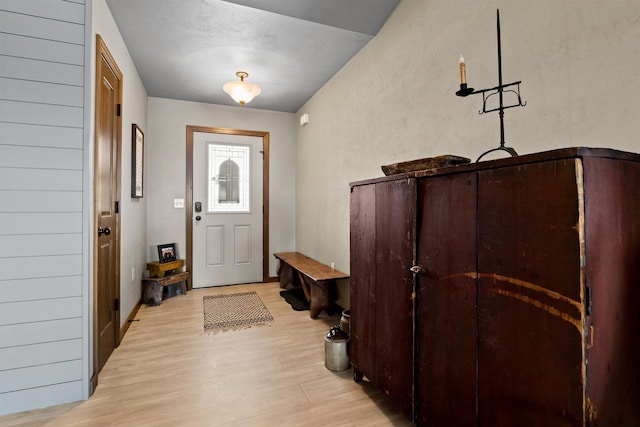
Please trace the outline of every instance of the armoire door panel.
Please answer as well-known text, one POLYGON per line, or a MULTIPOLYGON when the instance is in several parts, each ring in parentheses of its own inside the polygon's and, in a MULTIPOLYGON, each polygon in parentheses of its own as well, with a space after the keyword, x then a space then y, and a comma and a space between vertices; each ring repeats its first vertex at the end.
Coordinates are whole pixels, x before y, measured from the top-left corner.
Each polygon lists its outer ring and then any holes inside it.
POLYGON ((495 427, 506 426, 582 426, 584 414, 583 330, 581 275, 581 238, 583 225, 579 193, 580 159, 569 159, 522 165, 478 172, 478 361, 479 425, 495 427))
POLYGON ((418 425, 447 426, 476 426, 477 380, 477 317, 476 302, 477 298, 476 269, 477 260, 476 233, 476 173, 443 176, 419 181, 418 204, 419 217, 417 246, 418 264, 426 270, 424 274, 417 274, 416 295, 416 382, 418 425))
POLYGON ((377 386, 409 419, 413 418, 414 397, 413 384, 414 331, 413 276, 410 269, 413 265, 415 248, 416 202, 416 180, 412 179, 386 182, 376 184, 376 277, 376 316, 375 320, 376 338, 375 348, 377 372, 377 386))
POLYGON ((576 281, 580 274, 579 207, 577 158, 519 165, 515 167, 479 171, 478 206, 479 220, 479 257, 481 273, 489 273, 517 279, 557 293, 574 301, 580 302, 581 290, 576 281))
POLYGON ((591 314, 586 328, 593 331, 591 338, 593 343, 587 347, 588 372, 587 393, 590 410, 594 415, 594 425, 640 426, 639 402, 640 398, 640 311, 638 306, 640 295, 640 167, 638 162, 596 158, 585 158, 584 163, 585 191, 586 207, 585 211, 586 233, 587 284, 592 288, 591 314))
POLYGON ((350 358, 355 371, 364 373, 372 383, 378 384, 375 353, 375 342, 376 333, 375 326, 376 312, 375 308, 376 262, 375 245, 376 239, 375 185, 353 187, 351 191, 350 206, 350 241, 351 263, 350 270, 351 274, 350 293, 351 310, 350 333, 350 358))

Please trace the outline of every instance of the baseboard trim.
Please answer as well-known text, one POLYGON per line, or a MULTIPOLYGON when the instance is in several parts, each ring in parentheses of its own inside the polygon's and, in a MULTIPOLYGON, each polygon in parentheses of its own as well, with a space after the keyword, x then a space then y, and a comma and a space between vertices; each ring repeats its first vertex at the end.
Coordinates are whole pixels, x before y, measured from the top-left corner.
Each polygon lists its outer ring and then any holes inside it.
POLYGON ((134 320, 141 306, 141 299, 139 299, 137 303, 132 310, 130 314, 123 325, 121 325, 120 332, 120 339, 119 341, 121 342, 127 332, 130 325, 134 320))
POLYGON ((91 377, 90 382, 90 386, 89 397, 93 395, 97 387, 98 383, 98 375, 94 373, 91 377))

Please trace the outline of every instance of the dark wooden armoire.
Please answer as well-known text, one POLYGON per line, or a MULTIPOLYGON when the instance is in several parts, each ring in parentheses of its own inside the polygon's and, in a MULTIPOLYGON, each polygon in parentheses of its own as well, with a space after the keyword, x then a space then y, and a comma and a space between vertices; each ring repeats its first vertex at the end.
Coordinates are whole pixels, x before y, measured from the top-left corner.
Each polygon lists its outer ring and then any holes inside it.
POLYGON ((572 426, 640 426, 640 155, 606 149, 570 148, 529 155, 392 176, 351 183, 351 357, 356 381, 365 377, 414 422, 423 426, 551 427, 572 426))

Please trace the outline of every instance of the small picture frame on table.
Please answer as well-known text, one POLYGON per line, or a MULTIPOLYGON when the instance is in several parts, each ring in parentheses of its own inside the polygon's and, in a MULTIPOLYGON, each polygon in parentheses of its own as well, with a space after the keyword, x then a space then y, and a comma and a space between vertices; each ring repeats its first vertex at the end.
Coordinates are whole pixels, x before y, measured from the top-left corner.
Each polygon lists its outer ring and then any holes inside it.
POLYGON ((143 198, 143 175, 144 153, 144 134, 137 124, 132 124, 132 147, 131 170, 131 198, 143 198))
POLYGON ((157 246, 158 250, 159 262, 164 263, 177 260, 176 243, 172 243, 170 244, 162 244, 157 246))

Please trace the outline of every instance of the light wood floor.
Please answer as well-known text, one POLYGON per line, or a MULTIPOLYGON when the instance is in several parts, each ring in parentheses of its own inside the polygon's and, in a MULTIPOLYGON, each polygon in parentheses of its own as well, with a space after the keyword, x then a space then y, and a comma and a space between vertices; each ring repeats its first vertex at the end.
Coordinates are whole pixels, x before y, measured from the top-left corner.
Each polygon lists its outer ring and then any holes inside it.
POLYGON ((411 426, 409 422, 388 404, 380 392, 374 390, 368 382, 353 383, 351 370, 335 373, 324 368, 324 336, 330 327, 340 322, 338 316, 330 317, 323 313, 320 319, 309 319, 309 311, 295 312, 280 296, 278 283, 269 283, 197 290, 165 300, 160 306, 148 307, 143 305, 119 347, 114 352, 100 374, 96 392, 88 401, 80 402, 0 417, 0 426, 306 426, 411 426), (273 325, 215 334, 204 334, 202 295, 251 291, 256 291, 275 319, 273 325))

